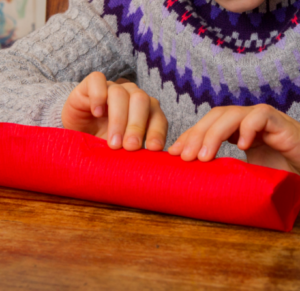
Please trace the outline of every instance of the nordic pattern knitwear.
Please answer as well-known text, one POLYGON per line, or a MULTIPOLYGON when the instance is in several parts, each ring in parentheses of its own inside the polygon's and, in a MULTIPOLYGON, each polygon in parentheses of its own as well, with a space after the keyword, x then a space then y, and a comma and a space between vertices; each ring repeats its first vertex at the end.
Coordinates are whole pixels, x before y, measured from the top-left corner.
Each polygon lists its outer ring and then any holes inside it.
MULTIPOLYGON (((252 105, 262 103, 267 103, 300 121, 300 25, 300 0, 269 0, 255 10, 240 14, 230 12, 210 0, 85 0, 71 0, 69 10, 63 15, 54 16, 42 29, 19 41, 11 49, 0 52, 0 107, 1 121, 5 121, 46 126, 62 127, 60 116, 63 105, 72 89, 86 76, 93 71, 101 71, 112 81, 122 76, 128 76, 150 95, 158 99, 169 122, 169 129, 166 148, 172 144, 182 133, 195 124, 213 107, 231 105, 252 105)), ((243 158, 245 154, 232 145, 224 143, 218 155, 243 158)))

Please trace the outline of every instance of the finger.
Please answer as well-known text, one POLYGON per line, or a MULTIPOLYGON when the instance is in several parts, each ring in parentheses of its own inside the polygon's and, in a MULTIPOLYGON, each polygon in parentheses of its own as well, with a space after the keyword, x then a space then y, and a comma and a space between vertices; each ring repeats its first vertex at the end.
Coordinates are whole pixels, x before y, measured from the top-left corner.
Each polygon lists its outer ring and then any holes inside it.
POLYGON ((116 84, 113 84, 108 87, 108 142, 109 146, 113 149, 119 149, 122 147, 123 139, 125 132, 127 124, 128 119, 129 101, 130 97, 127 91, 120 85, 116 84))
POLYGON ((185 142, 184 147, 181 153, 181 158, 186 161, 191 161, 196 159, 199 152, 202 146, 203 140, 205 135, 208 130, 217 119, 221 117, 228 109, 229 111, 229 107, 217 107, 213 109, 207 114, 191 129, 187 138, 185 142))
POLYGON ((77 116, 78 119, 85 119, 90 118, 91 112, 90 105, 90 101, 87 94, 86 94, 82 88, 82 83, 81 83, 77 85, 77 86, 71 93, 69 97, 66 102, 69 106, 69 110, 71 110, 72 114, 73 115, 77 116))
POLYGON ((95 117, 100 117, 104 115, 105 110, 105 106, 107 102, 107 83, 106 78, 104 74, 100 72, 93 72, 83 80, 79 86, 79 91, 80 89, 81 93, 88 97, 90 101, 90 110, 95 117))
POLYGON ((252 109, 248 107, 244 107, 234 106, 225 112, 221 117, 217 119, 214 123, 207 131, 205 135, 201 149, 198 155, 199 160, 204 162, 212 160, 216 155, 223 141, 225 141, 234 134, 239 127, 242 121, 252 109))
POLYGON ((290 122, 282 114, 273 107, 265 104, 259 105, 254 107, 256 108, 242 121, 240 128, 240 138, 238 143, 238 147, 243 150, 249 149, 253 143, 258 133, 262 133, 263 131, 262 137, 267 144, 274 148, 278 147, 278 150, 283 147, 286 139, 283 135, 287 134, 290 127, 286 125, 290 122))
POLYGON ((127 150, 131 151, 140 149, 142 146, 143 140, 145 133, 150 110, 150 97, 142 90, 137 88, 135 91, 131 91, 129 104, 129 108, 128 123, 126 129, 123 143, 123 147, 127 150))
POLYGON ((158 100, 152 97, 150 97, 150 101, 151 103, 149 120, 146 139, 146 148, 152 151, 158 151, 163 150, 164 146, 165 146, 167 133, 168 129, 168 122, 161 108, 158 100))
POLYGON ((122 87, 126 89, 129 93, 130 94, 134 92, 135 91, 137 91, 135 90, 140 88, 134 83, 129 81, 127 82, 123 82, 121 83, 122 87))
POLYGON ((178 156, 181 155, 182 152, 187 139, 192 128, 189 129, 179 136, 179 137, 176 141, 172 146, 168 148, 168 152, 172 155, 178 156))

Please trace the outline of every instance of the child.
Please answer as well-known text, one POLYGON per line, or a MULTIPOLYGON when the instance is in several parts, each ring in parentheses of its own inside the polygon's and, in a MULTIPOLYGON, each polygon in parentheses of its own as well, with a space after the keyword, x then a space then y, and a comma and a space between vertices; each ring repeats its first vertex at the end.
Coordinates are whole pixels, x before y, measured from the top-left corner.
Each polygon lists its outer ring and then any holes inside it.
POLYGON ((171 155, 180 155, 186 161, 194 160, 209 161, 217 155, 243 158, 245 150, 249 163, 257 164, 300 173, 300 71, 300 37, 299 14, 300 0, 254 0, 199 0, 71 0, 69 9, 65 14, 52 17, 42 29, 19 41, 12 48, 0 52, 0 99, 1 121, 43 126, 61 127, 87 132, 106 139, 111 148, 133 150, 141 149, 146 132, 146 145, 149 150, 167 149, 171 155), (127 82, 119 77, 129 78, 132 82, 127 82), (228 140, 236 145, 221 142, 228 140))

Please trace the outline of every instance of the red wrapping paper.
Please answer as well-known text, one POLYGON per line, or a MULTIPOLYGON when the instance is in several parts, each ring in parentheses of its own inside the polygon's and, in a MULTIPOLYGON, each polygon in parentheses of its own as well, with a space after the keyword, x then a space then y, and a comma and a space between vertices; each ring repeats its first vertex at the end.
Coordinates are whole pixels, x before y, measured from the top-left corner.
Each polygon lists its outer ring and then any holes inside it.
POLYGON ((174 157, 165 152, 153 152, 146 150, 131 152, 120 150, 114 151, 110 149, 105 141, 85 133, 62 129, 28 126, 6 123, 0 123, 0 185, 9 187, 125 206, 212 221, 274 229, 284 231, 290 231, 292 227, 300 209, 300 179, 298 175, 278 170, 248 164, 232 158, 220 158, 208 163, 203 163, 199 161, 187 162, 182 161, 180 157, 174 157))

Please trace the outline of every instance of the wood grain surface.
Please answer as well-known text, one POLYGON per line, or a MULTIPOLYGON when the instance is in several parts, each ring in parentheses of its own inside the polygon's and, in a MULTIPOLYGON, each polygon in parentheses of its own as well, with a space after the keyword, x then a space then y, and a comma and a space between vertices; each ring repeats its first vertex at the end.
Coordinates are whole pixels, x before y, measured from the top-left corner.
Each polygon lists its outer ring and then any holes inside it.
POLYGON ((156 290, 300 290, 300 221, 299 216, 292 233, 283 233, 261 229, 214 223, 108 205, 5 188, 0 188, 0 290, 36 290, 40 291, 47 290, 156 290))
POLYGON ((46 19, 48 20, 50 16, 55 15, 53 14, 61 13, 67 10, 68 6, 68 0, 47 0, 47 4, 46 19))
MULTIPOLYGON (((102 204, 10 189, 0 187, 0 290, 52 291, 57 290, 156 290, 289 290, 300 290, 300 216, 296 222, 292 233, 282 233, 274 231, 214 223, 102 204)), ((65 11, 68 6, 68 0, 47 0, 47 18, 56 13, 65 11)))

